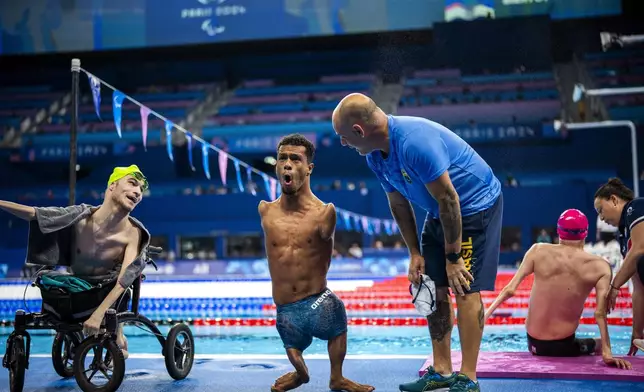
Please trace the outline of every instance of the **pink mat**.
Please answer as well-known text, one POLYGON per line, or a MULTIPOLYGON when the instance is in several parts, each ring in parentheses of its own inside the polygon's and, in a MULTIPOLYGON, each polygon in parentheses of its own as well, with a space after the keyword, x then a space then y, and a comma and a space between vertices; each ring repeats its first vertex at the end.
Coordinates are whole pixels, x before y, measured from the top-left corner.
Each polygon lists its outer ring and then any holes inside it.
MULTIPOLYGON (((601 356, 588 356, 569 358, 547 357, 537 357, 529 353, 519 352, 481 352, 479 356, 477 374, 480 378, 521 378, 554 379, 597 380, 608 381, 631 381, 640 382, 644 381, 644 356, 629 357, 618 356, 631 362, 633 370, 623 370, 606 366, 603 362, 601 356)), ((461 352, 452 352, 453 371, 460 369, 461 361, 461 352)), ((433 361, 431 356, 419 370, 419 377, 424 374, 433 361)))

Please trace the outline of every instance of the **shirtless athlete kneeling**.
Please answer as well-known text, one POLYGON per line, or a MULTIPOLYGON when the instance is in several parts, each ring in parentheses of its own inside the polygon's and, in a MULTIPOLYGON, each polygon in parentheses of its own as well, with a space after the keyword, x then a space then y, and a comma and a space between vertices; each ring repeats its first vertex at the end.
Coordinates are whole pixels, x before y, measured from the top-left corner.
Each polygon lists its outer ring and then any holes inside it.
MULTIPOLYGON (((149 244, 151 236, 142 223, 129 215, 139 203, 148 185, 147 179, 135 164, 128 167, 116 167, 109 179, 103 202, 98 208, 84 204, 65 207, 33 207, 0 200, 0 208, 19 218, 30 222, 28 257, 46 261, 46 265, 69 265, 71 274, 90 282, 94 279, 117 276, 118 282, 89 318, 84 322, 83 329, 87 336, 98 334, 105 314, 111 307, 120 312, 127 311, 130 293, 128 289, 145 268, 144 253, 149 244), (47 252, 54 241, 61 252, 47 252), (52 260, 51 256, 60 254, 59 259, 68 256, 69 260, 52 260)), ((124 357, 128 358, 127 343, 122 327, 119 323, 116 342, 122 350, 124 357)))
POLYGON ((371 392, 375 387, 358 384, 343 377, 342 369, 347 347, 347 318, 344 304, 327 286, 327 276, 333 251, 336 220, 336 212, 333 204, 325 204, 314 195, 310 187, 310 177, 313 167, 314 145, 300 134, 285 136, 277 146, 276 174, 281 184, 282 195, 273 202, 260 201, 258 208, 265 237, 265 244, 272 283, 272 295, 277 308, 277 329, 286 349, 289 360, 296 370, 279 377, 271 388, 271 392, 281 392, 294 389, 309 381, 309 372, 302 355, 312 342, 313 337, 328 341, 328 349, 331 366, 330 389, 352 392, 371 392))
POLYGON ((614 358, 612 354, 606 318, 607 310, 607 302, 605 298, 610 288, 612 270, 607 261, 600 257, 584 251, 584 242, 588 232, 588 220, 580 210, 571 209, 563 212, 558 220, 557 230, 560 240, 559 244, 538 243, 533 245, 525 255, 519 269, 511 281, 502 291, 485 314, 486 319, 490 317, 497 307, 512 296, 526 277, 534 272, 534 280, 531 292, 526 326, 529 351, 535 356, 571 357, 601 353, 605 364, 624 369, 631 369, 631 364, 626 360, 614 358), (584 308, 585 302, 594 287, 597 300, 595 318, 599 328, 601 339, 579 339, 575 336, 584 308))

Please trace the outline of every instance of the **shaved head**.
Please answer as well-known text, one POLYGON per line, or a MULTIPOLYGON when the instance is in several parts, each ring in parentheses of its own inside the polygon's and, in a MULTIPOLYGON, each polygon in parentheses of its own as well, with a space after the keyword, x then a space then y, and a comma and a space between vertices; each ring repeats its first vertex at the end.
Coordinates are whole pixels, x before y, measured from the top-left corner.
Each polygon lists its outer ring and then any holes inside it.
POLYGON ((362 155, 365 155, 376 149, 379 149, 386 137, 387 117, 385 113, 381 110, 371 98, 363 94, 357 93, 353 93, 344 97, 339 103, 333 112, 332 117, 332 121, 333 127, 337 135, 340 136, 342 145, 347 146, 356 150, 362 155))
POLYGON ((374 114, 378 108, 376 104, 371 98, 359 93, 352 93, 343 98, 339 103, 333 113, 332 119, 334 126, 341 127, 354 124, 368 124, 373 122, 374 114))

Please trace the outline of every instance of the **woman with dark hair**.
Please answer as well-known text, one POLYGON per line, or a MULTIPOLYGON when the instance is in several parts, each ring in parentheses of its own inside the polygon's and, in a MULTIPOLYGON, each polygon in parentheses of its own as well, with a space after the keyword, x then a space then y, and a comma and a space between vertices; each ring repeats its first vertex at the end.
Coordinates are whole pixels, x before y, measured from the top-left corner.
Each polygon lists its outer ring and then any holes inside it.
POLYGON ((638 224, 644 221, 644 198, 635 198, 634 192, 630 189, 618 178, 612 178, 595 192, 594 206, 601 220, 618 228, 620 247, 623 260, 617 274, 614 276, 607 299, 609 311, 614 309, 619 290, 632 277, 633 285, 632 303, 633 317, 632 344, 628 355, 635 355, 638 349, 644 350, 644 301, 644 242, 644 225, 638 224))

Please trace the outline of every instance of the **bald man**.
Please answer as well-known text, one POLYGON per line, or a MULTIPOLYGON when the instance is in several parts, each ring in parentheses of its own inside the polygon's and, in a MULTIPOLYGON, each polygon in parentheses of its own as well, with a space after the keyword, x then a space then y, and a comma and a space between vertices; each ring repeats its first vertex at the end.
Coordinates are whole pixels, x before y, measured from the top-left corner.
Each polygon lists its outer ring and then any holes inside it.
POLYGON ((423 118, 387 115, 367 96, 360 94, 349 94, 339 103, 332 115, 333 126, 343 145, 357 150, 380 181, 387 195, 392 215, 397 223, 410 253, 409 281, 417 285, 423 272, 434 281, 437 288, 437 310, 427 317, 433 349, 433 363, 422 378, 400 386, 400 391, 417 392, 448 388, 452 391, 475 392, 480 390, 476 375, 476 367, 484 325, 484 309, 479 292, 494 290, 499 257, 503 204, 501 184, 485 161, 463 140, 444 126, 423 118), (450 342, 454 318, 449 289, 456 295, 459 335, 462 348, 462 366, 459 373, 453 373, 450 342), (415 217, 410 201, 428 212, 419 244, 415 217))

